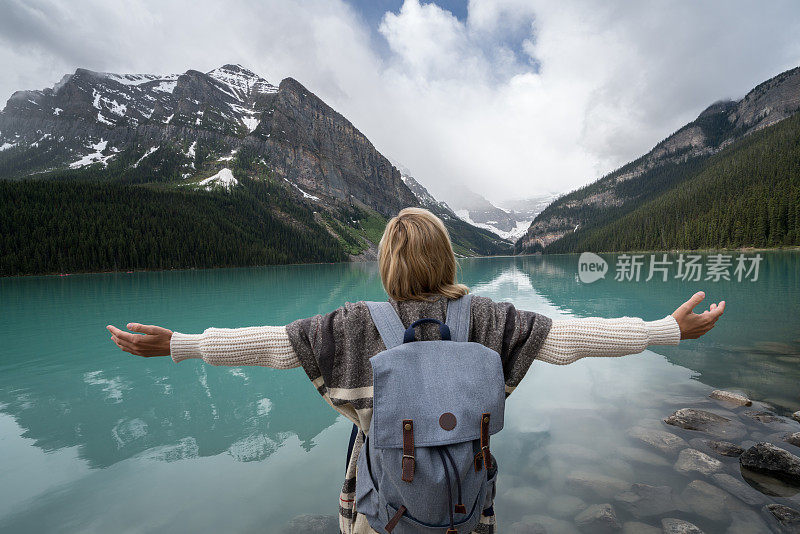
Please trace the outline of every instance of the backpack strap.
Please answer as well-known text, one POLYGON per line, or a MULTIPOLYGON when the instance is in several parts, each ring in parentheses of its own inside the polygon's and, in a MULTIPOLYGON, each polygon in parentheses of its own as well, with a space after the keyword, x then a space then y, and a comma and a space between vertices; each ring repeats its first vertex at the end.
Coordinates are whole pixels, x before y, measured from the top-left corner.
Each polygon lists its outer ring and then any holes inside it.
POLYGON ((373 321, 387 349, 393 348, 402 344, 405 331, 405 328, 396 311, 389 302, 374 302, 368 301, 364 303, 368 306, 373 321))
POLYGON ((451 300, 448 303, 445 323, 449 326, 451 333, 451 340, 458 342, 467 342, 469 338, 471 294, 467 294, 457 299, 451 300))

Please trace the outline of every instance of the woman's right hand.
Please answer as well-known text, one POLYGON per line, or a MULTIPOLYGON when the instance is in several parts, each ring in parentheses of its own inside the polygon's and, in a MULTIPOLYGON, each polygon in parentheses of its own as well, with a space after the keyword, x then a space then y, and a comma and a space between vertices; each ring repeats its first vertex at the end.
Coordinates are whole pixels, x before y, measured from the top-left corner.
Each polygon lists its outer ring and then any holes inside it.
POLYGON ((123 331, 111 325, 107 325, 107 328, 112 334, 111 338, 119 348, 126 352, 136 355, 145 357, 166 356, 170 356, 170 343, 173 332, 165 328, 153 325, 144 325, 137 323, 127 323, 127 329, 138 334, 123 331))

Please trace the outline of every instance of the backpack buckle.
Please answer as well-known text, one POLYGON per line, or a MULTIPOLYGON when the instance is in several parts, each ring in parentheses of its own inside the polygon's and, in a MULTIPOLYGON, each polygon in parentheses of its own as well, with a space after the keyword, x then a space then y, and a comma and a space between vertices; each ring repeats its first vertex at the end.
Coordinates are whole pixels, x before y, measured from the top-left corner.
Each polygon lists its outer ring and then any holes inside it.
POLYGON ((480 440, 481 452, 483 459, 483 463, 485 464, 487 471, 492 468, 491 457, 489 450, 489 431, 490 413, 483 413, 481 417, 480 430, 480 440))
POLYGON ((402 423, 403 441, 402 474, 401 479, 406 482, 412 482, 414 477, 415 463, 414 451, 413 420, 407 419, 402 423))

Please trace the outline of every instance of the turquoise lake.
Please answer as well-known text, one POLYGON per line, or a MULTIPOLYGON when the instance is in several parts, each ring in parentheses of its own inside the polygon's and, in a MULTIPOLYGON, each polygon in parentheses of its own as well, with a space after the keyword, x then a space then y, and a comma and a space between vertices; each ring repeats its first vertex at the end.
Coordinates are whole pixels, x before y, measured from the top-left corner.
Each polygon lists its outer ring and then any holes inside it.
MULTIPOLYGON (((289 521, 302 514, 335 515, 351 425, 325 403, 300 369, 280 371, 257 367, 217 368, 196 360, 175 364, 169 357, 145 359, 121 352, 109 339, 105 324, 152 323, 185 333, 201 333, 205 328, 281 324, 334 309, 347 301, 386 299, 375 263, 354 263, 228 269, 2 278, 0 286, 0 532, 282 532, 289 521)), ((699 289, 707 291, 707 303, 727 300, 726 313, 707 337, 620 358, 593 358, 562 367, 535 361, 523 383, 508 399, 505 430, 491 442, 500 467, 496 509, 502 533, 518 522, 550 524, 548 532, 575 532, 573 518, 583 505, 613 503, 621 522, 638 521, 658 527, 661 517, 687 518, 707 532, 724 532, 737 521, 763 521, 762 504, 775 501, 800 510, 800 495, 763 496, 763 502, 751 505, 734 500, 724 517, 693 507, 640 518, 618 503, 613 493, 575 485, 569 477, 576 471, 594 473, 616 481, 668 486, 681 496, 692 480, 714 481, 700 474, 685 475, 673 469, 674 460, 627 436, 631 426, 667 430, 689 441, 701 434, 667 426, 661 420, 681 407, 698 407, 747 419, 742 410, 706 398, 713 388, 737 389, 781 417, 800 409, 800 255, 798 251, 763 252, 757 280, 682 281, 671 272, 668 280, 617 281, 612 274, 589 285, 577 280, 578 256, 569 255, 460 259, 460 278, 473 292, 556 318, 637 316, 647 320, 662 319, 699 289)), ((776 429, 752 420, 742 441, 772 441, 800 456, 800 448, 776 440, 776 429)), ((742 481, 737 458, 721 458, 725 472, 742 481)), ((613 272, 618 255, 603 255, 613 272)))

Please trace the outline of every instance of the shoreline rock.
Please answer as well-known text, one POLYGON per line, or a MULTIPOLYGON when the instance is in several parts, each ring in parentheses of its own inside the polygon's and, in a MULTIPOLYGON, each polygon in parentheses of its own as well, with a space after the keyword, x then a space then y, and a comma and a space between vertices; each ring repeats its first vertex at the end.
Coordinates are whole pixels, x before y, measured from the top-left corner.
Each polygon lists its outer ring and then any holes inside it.
POLYGON ((713 399, 723 401, 740 406, 751 406, 753 401, 741 394, 724 390, 714 390, 708 397, 713 399))
POLYGON ((665 534, 704 534, 704 532, 698 527, 692 523, 676 518, 665 518, 661 520, 663 532, 665 534))
POLYGON ((766 474, 790 484, 800 486, 800 458, 781 448, 766 442, 759 442, 740 456, 740 463, 741 467, 766 474))
POLYGON ((689 446, 684 439, 674 434, 662 430, 648 429, 637 426, 629 429, 628 436, 638 440, 655 449, 665 454, 673 456, 679 453, 679 451, 689 446))
POLYGON ((774 523, 777 523, 783 532, 796 533, 800 533, 800 512, 787 506, 779 504, 768 504, 762 509, 774 523))
POLYGON ((688 430, 692 430, 704 432, 714 436, 730 439, 737 439, 743 437, 746 433, 745 427, 741 422, 732 420, 728 418, 708 411, 689 408, 683 408, 678 410, 664 420, 667 424, 688 430))
POLYGON ((616 513, 612 505, 608 503, 601 504, 593 504, 573 518, 575 522, 580 529, 591 533, 606 534, 620 530, 623 527, 617 518, 616 513))
POLYGON ((689 474, 696 472, 709 476, 723 469, 723 464, 719 461, 696 449, 687 448, 682 451, 674 465, 674 469, 679 472, 685 474, 689 474))

